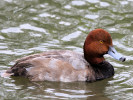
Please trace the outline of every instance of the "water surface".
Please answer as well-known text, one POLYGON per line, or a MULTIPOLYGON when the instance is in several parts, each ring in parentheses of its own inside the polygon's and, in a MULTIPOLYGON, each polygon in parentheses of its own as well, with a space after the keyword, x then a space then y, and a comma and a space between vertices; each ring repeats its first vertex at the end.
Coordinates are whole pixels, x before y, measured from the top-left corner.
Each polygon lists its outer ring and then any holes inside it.
POLYGON ((14 64, 14 60, 21 57, 32 54, 42 52, 48 50, 58 49, 71 50, 80 52, 84 51, 82 49, 84 42, 85 38, 90 31, 96 28, 102 28, 106 30, 111 34, 115 48, 128 59, 123 63, 115 60, 109 56, 105 56, 106 60, 107 60, 114 66, 115 70, 115 75, 111 78, 96 82, 92 83, 80 82, 65 83, 61 82, 31 82, 27 79, 22 77, 0 78, 0 96, 1 100, 7 99, 18 100, 57 100, 61 99, 92 100, 131 100, 133 97, 133 60, 133 10, 133 0, 1 0, 0 3, 0 66, 0 70, 5 70, 14 64))

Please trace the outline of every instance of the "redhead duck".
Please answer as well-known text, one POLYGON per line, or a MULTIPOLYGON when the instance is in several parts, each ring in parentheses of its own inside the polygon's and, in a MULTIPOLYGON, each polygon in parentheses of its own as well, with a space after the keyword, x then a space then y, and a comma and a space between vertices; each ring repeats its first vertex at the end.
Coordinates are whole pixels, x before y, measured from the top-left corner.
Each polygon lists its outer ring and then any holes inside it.
POLYGON ((60 81, 64 82, 83 81, 92 82, 103 79, 108 78, 114 75, 114 69, 112 65, 104 59, 104 54, 108 54, 112 56, 114 58, 120 61, 125 61, 125 58, 117 52, 113 46, 112 41, 110 34, 106 31, 102 29, 95 29, 89 33, 85 41, 83 49, 84 50, 84 54, 72 51, 66 50, 47 51, 39 54, 36 54, 28 56, 18 59, 14 65, 8 70, 4 73, 3 72, 2 76, 23 76, 27 77, 32 81, 60 81))

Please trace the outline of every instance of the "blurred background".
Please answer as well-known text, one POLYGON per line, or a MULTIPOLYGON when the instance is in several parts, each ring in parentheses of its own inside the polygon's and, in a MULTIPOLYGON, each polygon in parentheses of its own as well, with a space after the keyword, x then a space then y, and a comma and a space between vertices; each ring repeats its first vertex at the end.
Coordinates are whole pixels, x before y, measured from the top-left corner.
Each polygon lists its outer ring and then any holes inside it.
POLYGON ((21 77, 4 78, 0 77, 0 99, 3 100, 7 99, 18 100, 62 100, 66 99, 83 100, 131 100, 133 97, 133 34, 133 0, 0 0, 0 69, 1 71, 5 70, 9 68, 13 65, 15 59, 28 55, 54 49, 59 50, 57 49, 71 50, 80 52, 84 52, 82 48, 86 37, 89 32, 94 29, 99 28, 103 28, 111 34, 113 41, 113 43, 118 52, 119 52, 128 59, 123 63, 115 60, 111 57, 107 55, 104 57, 115 67, 115 75, 111 78, 96 82, 92 83, 80 82, 67 83, 59 82, 30 82, 28 79, 21 77))

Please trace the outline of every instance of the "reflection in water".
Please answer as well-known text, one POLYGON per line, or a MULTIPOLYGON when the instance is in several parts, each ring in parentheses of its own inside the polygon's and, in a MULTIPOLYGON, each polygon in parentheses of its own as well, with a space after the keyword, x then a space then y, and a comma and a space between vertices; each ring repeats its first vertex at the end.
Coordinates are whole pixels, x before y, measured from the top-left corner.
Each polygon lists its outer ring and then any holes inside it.
POLYGON ((21 99, 57 99, 84 99, 97 100, 97 98, 100 100, 119 99, 123 100, 124 99, 131 100, 133 97, 132 89, 133 85, 133 78, 132 80, 133 72, 133 61, 132 50, 133 44, 133 27, 132 29, 133 23, 133 1, 131 0, 123 1, 125 0, 114 0, 112 1, 102 0, 43 0, 1 0, 0 3, 0 59, 0 70, 5 70, 9 68, 13 63, 12 61, 23 56, 45 51, 45 50, 58 49, 68 49, 80 52, 82 52, 82 49, 86 35, 92 30, 96 28, 102 28, 108 31, 111 35, 113 39, 115 48, 123 55, 127 57, 127 62, 123 63, 117 61, 106 55, 107 60, 114 65, 115 69, 115 73, 114 77, 109 79, 93 83, 78 82, 72 83, 50 82, 30 82, 26 79, 22 77, 0 78, 0 99, 12 99, 16 100, 21 99))
POLYGON ((102 81, 97 82, 93 83, 77 82, 70 83, 56 82, 31 82, 28 80, 22 77, 12 77, 11 80, 15 80, 12 83, 7 85, 5 84, 6 87, 10 87, 15 88, 19 95, 15 96, 18 98, 19 98, 21 94, 22 96, 21 92, 26 91, 23 94, 24 97, 22 98, 27 99, 40 99, 45 98, 58 99, 56 100, 61 99, 69 98, 76 99, 74 98, 81 99, 86 99, 84 98, 92 99, 99 98, 99 100, 110 100, 106 95, 104 92, 105 90, 105 86, 108 86, 108 81, 111 79, 105 80, 104 81, 104 85, 102 81), (31 94, 32 96, 32 97, 30 96, 31 94), (42 96, 44 97, 41 97, 42 96))

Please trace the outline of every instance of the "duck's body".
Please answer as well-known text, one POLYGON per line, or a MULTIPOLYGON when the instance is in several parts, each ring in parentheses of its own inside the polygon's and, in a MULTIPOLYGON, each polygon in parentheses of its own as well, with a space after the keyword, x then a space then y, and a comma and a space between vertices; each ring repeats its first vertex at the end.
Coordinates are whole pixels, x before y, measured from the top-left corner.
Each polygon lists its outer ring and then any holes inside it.
MULTIPOLYGON (((114 75, 114 69, 112 65, 106 61, 104 60, 103 55, 109 51, 113 52, 110 50, 110 46, 112 46, 112 41, 110 35, 105 31, 101 29, 97 29, 97 35, 100 34, 105 34, 104 38, 108 40, 105 46, 103 43, 99 44, 100 46, 100 48, 96 47, 97 44, 98 46, 97 39, 98 36, 93 35, 95 36, 94 41, 92 37, 88 35, 84 45, 84 54, 75 52, 73 51, 66 50, 52 51, 48 51, 43 53, 27 56, 17 60, 15 64, 8 70, 2 75, 4 76, 8 75, 17 76, 24 76, 28 77, 31 81, 60 81, 64 82, 83 81, 88 81, 90 82, 103 79, 110 77, 114 75), (89 39, 90 37, 92 38, 90 39, 89 39), (96 41, 95 39, 96 37, 96 41), (90 44, 90 48, 89 46, 90 44)), ((123 61, 126 59, 121 57, 118 59, 122 58, 121 61, 123 61)), ((92 31, 90 34, 90 35, 96 33, 92 31)), ((100 36, 100 40, 99 38, 98 42, 102 39, 100 36)))
POLYGON ((46 81, 44 80, 53 81, 61 81, 65 82, 78 81, 85 81, 88 73, 87 69, 87 65, 88 63, 83 59, 83 55, 79 53, 76 53, 71 51, 65 50, 67 51, 64 50, 60 51, 49 51, 39 54, 37 54, 25 57, 18 60, 17 61, 16 63, 8 72, 14 73, 15 76, 25 76, 29 77, 32 81, 46 81))
POLYGON ((98 65, 98 64, 92 67, 84 58, 84 55, 81 53, 71 51, 67 50, 61 50, 57 51, 48 51, 43 53, 27 56, 17 60, 15 65, 10 69, 6 72, 11 73, 13 73, 14 76, 25 76, 29 78, 30 78, 31 81, 43 81, 47 80, 48 81, 60 81, 64 82, 81 81, 90 81, 90 82, 106 78, 110 77, 114 74, 114 70, 113 67, 106 62, 104 62, 98 65), (103 70, 106 69, 106 72, 111 75, 107 76, 106 76, 107 74, 104 75, 103 71, 100 70, 103 70), (101 67, 101 68, 98 66, 106 64, 108 66, 103 66, 104 68, 101 67), (110 70, 112 71, 107 71, 110 70))

